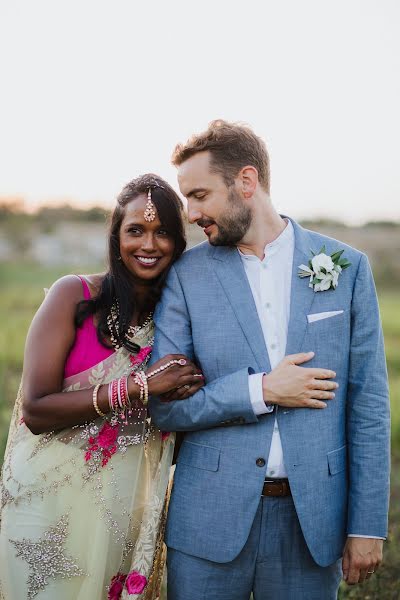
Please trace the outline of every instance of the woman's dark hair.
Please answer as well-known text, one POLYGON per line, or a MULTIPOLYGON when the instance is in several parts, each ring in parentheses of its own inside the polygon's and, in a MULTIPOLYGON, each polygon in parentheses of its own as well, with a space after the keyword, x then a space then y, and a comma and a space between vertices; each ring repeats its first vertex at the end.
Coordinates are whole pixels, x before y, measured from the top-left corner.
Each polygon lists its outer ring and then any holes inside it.
MULTIPOLYGON (((125 207, 140 195, 147 194, 150 187, 152 200, 157 210, 158 216, 163 227, 174 240, 174 250, 170 266, 177 260, 186 248, 186 242, 183 212, 183 205, 178 195, 166 181, 154 174, 146 174, 131 181, 125 185, 117 198, 117 204, 112 214, 109 231, 108 248, 108 270, 103 280, 99 294, 95 298, 78 302, 75 318, 75 326, 80 327, 88 316, 95 314, 98 316, 97 334, 99 340, 104 346, 109 347, 108 339, 110 334, 107 323, 107 318, 110 313, 112 304, 117 300, 119 307, 119 345, 123 345, 130 351, 139 351, 139 346, 128 342, 125 335, 130 325, 132 316, 137 308, 134 277, 120 259, 120 227, 125 214, 125 207)), ((168 267, 151 285, 145 309, 141 311, 140 320, 143 320, 144 314, 153 311, 160 297, 169 269, 168 267)))

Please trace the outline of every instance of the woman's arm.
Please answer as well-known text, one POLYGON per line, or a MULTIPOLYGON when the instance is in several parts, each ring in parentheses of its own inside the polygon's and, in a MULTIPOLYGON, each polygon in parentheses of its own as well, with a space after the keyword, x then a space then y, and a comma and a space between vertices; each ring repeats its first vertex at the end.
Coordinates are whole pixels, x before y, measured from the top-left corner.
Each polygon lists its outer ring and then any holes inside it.
MULTIPOLYGON (((28 334, 25 349, 23 383, 24 398, 23 403, 23 415, 25 423, 32 433, 37 434, 79 425, 94 419, 97 415, 93 405, 93 389, 62 393, 62 387, 66 359, 75 339, 76 330, 74 320, 77 303, 83 299, 82 284, 78 277, 70 275, 62 278, 53 285, 33 319, 28 334)), ((177 366, 167 369, 149 381, 149 387, 160 393, 166 392, 186 384, 194 384, 196 391, 201 384, 198 379, 193 378, 193 364, 188 362, 186 366, 177 366)), ((108 399, 108 385, 101 385, 98 391, 97 400, 99 409, 106 414, 110 411, 108 399)), ((140 394, 139 386, 129 376, 128 383, 128 392, 131 400, 139 398, 140 394)), ((171 357, 165 357, 160 363, 169 361, 171 357)))
MULTIPOLYGON (((66 359, 75 339, 76 332, 74 322, 76 306, 83 298, 82 284, 79 278, 73 275, 68 275, 55 282, 47 294, 45 299, 33 318, 26 340, 24 359, 23 388, 24 393, 23 410, 24 421, 31 431, 36 434, 79 424, 93 419, 96 415, 92 401, 92 390, 83 390, 66 394, 62 392, 62 386, 66 359)), ((106 409, 107 397, 107 390, 99 389, 98 402, 100 410, 106 409)))

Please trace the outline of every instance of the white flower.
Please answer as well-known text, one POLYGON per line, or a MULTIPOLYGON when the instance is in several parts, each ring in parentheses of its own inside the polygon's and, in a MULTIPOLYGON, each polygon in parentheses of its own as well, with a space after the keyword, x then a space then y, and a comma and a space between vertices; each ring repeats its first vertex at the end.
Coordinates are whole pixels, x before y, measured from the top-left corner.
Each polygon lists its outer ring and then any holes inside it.
POLYGON ((319 282, 314 285, 314 290, 315 292, 320 291, 324 291, 328 290, 331 286, 331 284, 335 287, 333 284, 333 275, 329 273, 325 275, 324 275, 323 279, 319 282))
POLYGON ((348 260, 342 257, 344 250, 340 250, 333 253, 330 256, 326 254, 325 245, 316 256, 312 250, 313 258, 309 261, 308 265, 302 264, 298 266, 299 270, 298 275, 302 278, 309 277, 309 287, 315 291, 313 292, 324 291, 337 288, 339 276, 344 269, 348 268, 351 264, 348 260))
POLYGON ((332 272, 334 268, 334 264, 331 257, 325 254, 326 253, 322 253, 317 255, 312 258, 312 266, 315 273, 318 277, 325 274, 321 271, 322 267, 328 273, 332 272))

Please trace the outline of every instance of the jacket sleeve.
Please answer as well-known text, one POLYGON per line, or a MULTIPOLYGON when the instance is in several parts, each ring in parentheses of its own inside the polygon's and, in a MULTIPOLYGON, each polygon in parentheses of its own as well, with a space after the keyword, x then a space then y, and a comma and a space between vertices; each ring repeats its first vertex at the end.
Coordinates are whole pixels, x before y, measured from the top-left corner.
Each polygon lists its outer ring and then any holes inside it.
POLYGON ((362 254, 354 287, 351 311, 351 339, 347 405, 347 438, 349 453, 349 493, 348 516, 348 534, 387 537, 387 521, 389 497, 390 451, 390 417, 389 396, 383 337, 375 287, 370 267, 366 256, 362 254))
MULTIPOLYGON (((205 429, 231 422, 240 424, 245 423, 254 423, 258 420, 253 410, 250 398, 248 381, 251 371, 248 367, 206 383, 204 387, 188 399, 164 402, 157 397, 151 397, 149 404, 150 415, 155 425, 163 431, 188 431, 205 429)), ((172 267, 168 276, 164 290, 154 316, 156 327, 154 347, 151 364, 168 354, 184 354, 190 359, 196 361, 192 338, 190 318, 183 290, 176 269, 172 267)))

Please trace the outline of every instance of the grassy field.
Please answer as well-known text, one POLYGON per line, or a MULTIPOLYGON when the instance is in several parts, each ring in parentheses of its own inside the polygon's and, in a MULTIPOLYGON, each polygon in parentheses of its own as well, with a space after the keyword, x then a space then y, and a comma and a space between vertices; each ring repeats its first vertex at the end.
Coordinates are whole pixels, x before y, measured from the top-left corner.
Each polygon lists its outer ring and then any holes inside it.
MULTIPOLYGON (((0 283, 1 289, 0 306, 0 464, 5 446, 10 412, 18 386, 22 365, 22 359, 25 337, 32 317, 43 298, 43 288, 49 287, 56 278, 71 271, 67 268, 46 268, 26 264, 22 265, 0 264, 0 283)), ((371 600, 400 600, 400 407, 400 295, 382 290, 379 295, 385 338, 391 392, 393 464, 392 475, 392 495, 390 519, 390 535, 385 547, 385 557, 384 564, 374 578, 364 585, 350 588, 344 585, 340 592, 340 599, 371 600)), ((102 268, 82 268, 81 272, 96 272, 102 268)))

